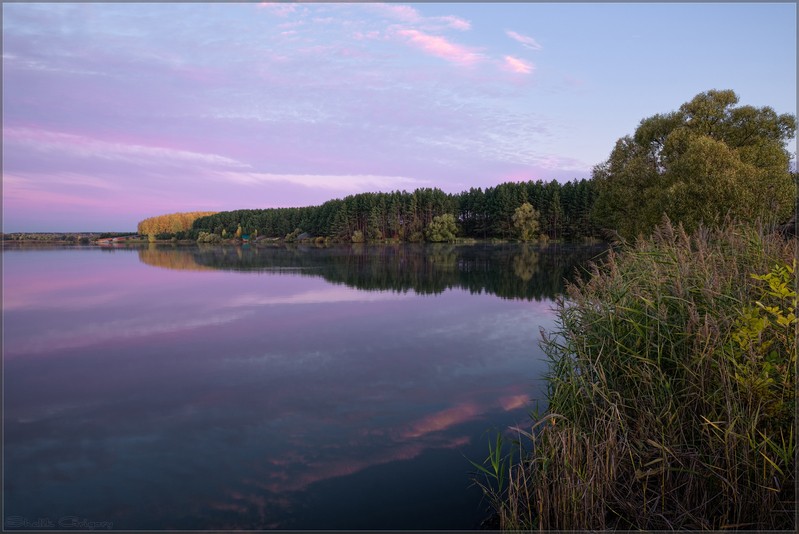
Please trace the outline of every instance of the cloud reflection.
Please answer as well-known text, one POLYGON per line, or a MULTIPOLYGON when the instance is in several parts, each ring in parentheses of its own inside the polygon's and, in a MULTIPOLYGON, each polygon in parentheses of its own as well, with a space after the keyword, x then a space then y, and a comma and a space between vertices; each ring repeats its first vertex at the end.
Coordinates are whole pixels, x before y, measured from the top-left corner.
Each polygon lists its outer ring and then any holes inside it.
POLYGON ((202 317, 196 317, 158 320, 158 318, 146 317, 85 324, 69 331, 53 330, 42 332, 35 338, 28 339, 12 346, 9 355, 49 353, 55 350, 66 350, 86 347, 113 341, 119 341, 144 338, 164 334, 193 330, 204 327, 217 326, 232 323, 248 315, 246 311, 230 313, 215 313, 202 317))
POLYGON ((238 307, 261 306, 323 304, 337 303, 370 302, 404 300, 413 296, 405 294, 400 294, 390 291, 374 291, 366 292, 351 288, 334 286, 318 290, 307 291, 291 295, 281 296, 272 296, 252 294, 245 294, 237 296, 224 305, 228 307, 238 307))
POLYGON ((476 404, 471 403, 467 403, 426 416, 412 425, 410 430, 403 435, 407 438, 417 438, 427 434, 447 429, 453 426, 470 420, 484 412, 484 409, 479 408, 476 404))
MULTIPOLYGON (((474 438, 494 421, 516 418, 515 410, 523 410, 536 364, 530 339, 537 333, 536 321, 549 316, 543 304, 494 297, 453 288, 434 298, 412 293, 361 291, 316 277, 266 272, 219 271, 198 273, 150 268, 139 263, 136 252, 109 251, 88 275, 103 281, 94 295, 113 294, 115 271, 140 282, 112 304, 101 304, 90 313, 44 313, 36 307, 7 313, 16 332, 5 350, 14 356, 36 353, 42 357, 6 357, 6 456, 10 483, 16 486, 10 508, 37 511, 65 499, 74 508, 105 514, 131 499, 139 504, 118 515, 120 528, 142 526, 146 520, 190 530, 197 524, 236 528, 287 528, 305 512, 302 505, 324 488, 343 488, 357 480, 397 468, 393 462, 425 462, 432 451, 449 451, 459 462, 462 449, 474 446, 474 438), (112 494, 80 492, 82 487, 102 488, 110 479, 124 481, 112 494), (40 497, 41 488, 57 488, 40 497)), ((52 268, 35 271, 37 261, 28 266, 32 279, 56 277, 52 268)), ((62 293, 76 296, 95 286, 82 286, 62 293)), ((399 467, 418 477, 418 463, 399 467)), ((466 461, 456 476, 466 477, 466 461)))

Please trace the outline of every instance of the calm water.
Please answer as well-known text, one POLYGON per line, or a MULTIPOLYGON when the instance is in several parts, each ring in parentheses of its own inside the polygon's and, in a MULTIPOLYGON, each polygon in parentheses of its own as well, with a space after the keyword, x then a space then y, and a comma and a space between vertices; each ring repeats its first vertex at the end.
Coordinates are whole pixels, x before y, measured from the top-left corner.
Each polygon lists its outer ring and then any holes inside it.
POLYGON ((226 529, 476 529, 487 512, 478 489, 470 487, 468 458, 483 459, 491 430, 527 422, 532 399, 541 398, 546 362, 538 346, 539 328, 553 327, 552 300, 562 289, 562 279, 601 251, 595 248, 496 246, 416 246, 293 248, 6 249, 3 254, 4 384, 4 524, 5 528, 226 529))

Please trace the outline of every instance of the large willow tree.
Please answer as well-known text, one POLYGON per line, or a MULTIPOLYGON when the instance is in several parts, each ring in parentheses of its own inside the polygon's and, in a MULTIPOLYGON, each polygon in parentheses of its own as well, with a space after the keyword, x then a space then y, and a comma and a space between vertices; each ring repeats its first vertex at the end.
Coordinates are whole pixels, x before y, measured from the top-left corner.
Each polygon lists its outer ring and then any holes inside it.
POLYGON ((593 173, 599 192, 594 211, 597 223, 602 227, 616 230, 623 237, 632 238, 640 233, 647 234, 667 215, 673 222, 681 222, 689 232, 702 222, 712 226, 728 216, 742 220, 751 220, 762 217, 775 222, 785 222, 794 206, 795 190, 789 167, 790 155, 785 144, 796 135, 796 118, 788 113, 779 115, 770 107, 737 106, 739 97, 732 90, 711 90, 698 95, 674 112, 654 115, 641 121, 633 136, 626 136, 618 140, 608 160, 595 168, 593 173))

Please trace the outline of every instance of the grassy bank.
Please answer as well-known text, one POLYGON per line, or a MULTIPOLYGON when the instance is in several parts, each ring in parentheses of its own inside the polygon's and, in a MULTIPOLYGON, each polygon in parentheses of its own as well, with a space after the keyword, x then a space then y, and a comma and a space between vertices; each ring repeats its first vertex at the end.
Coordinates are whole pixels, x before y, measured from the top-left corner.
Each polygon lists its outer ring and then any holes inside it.
POLYGON ((666 222, 649 238, 612 255, 584 281, 569 287, 568 298, 558 304, 559 330, 546 334, 542 345, 551 360, 547 411, 531 428, 517 429, 522 459, 507 466, 496 445, 480 479, 498 512, 501 528, 582 529, 793 529, 795 518, 796 280, 795 273, 796 241, 787 241, 755 228, 731 225, 721 230, 701 229, 691 236, 666 222))

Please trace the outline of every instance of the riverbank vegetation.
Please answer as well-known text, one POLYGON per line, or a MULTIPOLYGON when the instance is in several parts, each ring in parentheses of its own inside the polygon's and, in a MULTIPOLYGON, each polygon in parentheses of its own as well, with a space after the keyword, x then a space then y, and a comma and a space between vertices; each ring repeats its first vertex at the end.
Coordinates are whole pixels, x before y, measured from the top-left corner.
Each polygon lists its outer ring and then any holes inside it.
POLYGON ((502 528, 581 529, 792 529, 795 510, 795 441, 796 293, 795 289, 796 243, 751 227, 731 225, 713 231, 700 226, 692 235, 667 221, 648 239, 610 256, 588 279, 572 284, 558 305, 559 329, 546 334, 543 347, 551 360, 547 412, 531 427, 517 431, 525 450, 522 460, 507 468, 501 487, 496 476, 485 483, 500 515, 502 528))
POLYGON ((529 427, 516 429, 517 460, 512 460, 499 438, 475 478, 489 497, 502 529, 602 530, 607 529, 795 529, 797 308, 795 231, 774 232, 779 223, 795 219, 797 196, 785 143, 795 136, 796 117, 776 114, 771 108, 735 107, 737 96, 731 91, 709 91, 684 104, 678 111, 643 120, 634 135, 620 139, 607 162, 594 169, 599 194, 594 211, 597 223, 616 232, 619 246, 585 278, 569 285, 566 296, 557 305, 558 329, 544 334, 542 345, 550 360, 547 407, 529 427))
POLYGON ((117 234, 113 233, 85 232, 78 233, 70 232, 66 233, 46 232, 18 232, 16 233, 2 233, 0 238, 5 243, 47 243, 70 244, 78 244, 85 245, 104 237, 122 235, 131 235, 126 233, 117 234))
POLYGON ((596 225, 613 230, 626 239, 635 239, 639 234, 648 235, 665 215, 691 232, 701 224, 716 226, 729 217, 742 221, 766 220, 774 223, 787 222, 796 206, 795 179, 789 168, 791 154, 785 146, 796 134, 796 118, 789 114, 778 114, 770 107, 737 106, 739 97, 731 90, 714 90, 699 94, 674 112, 654 115, 641 121, 633 135, 619 139, 607 161, 594 168, 593 178, 599 191, 593 213, 596 225))
POLYGON ((139 222, 137 228, 138 234, 150 236, 159 239, 170 239, 175 236, 178 232, 184 232, 192 228, 192 225, 196 219, 214 214, 217 212, 205 212, 197 211, 195 212, 183 212, 161 215, 148 218, 139 222))
POLYGON ((456 236, 461 239, 566 240, 572 241, 595 240, 601 235, 590 215, 597 193, 593 180, 576 180, 562 184, 556 181, 510 182, 487 188, 474 188, 458 194, 448 194, 437 188, 421 188, 412 192, 396 191, 389 193, 362 193, 328 201, 319 206, 288 208, 251 209, 226 211, 194 219, 190 227, 170 230, 164 225, 153 228, 139 224, 139 233, 156 235, 160 239, 198 239, 204 231, 207 241, 212 233, 223 239, 262 238, 296 239, 303 235, 305 240, 326 239, 333 242, 452 242, 456 236), (524 224, 515 222, 514 215, 525 203, 534 209, 525 211, 524 224))

